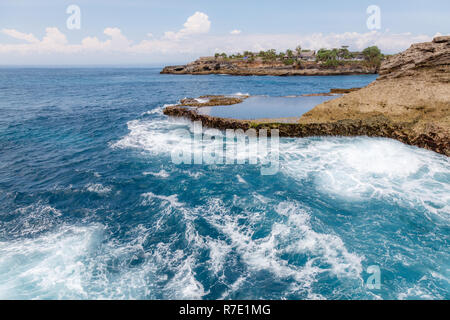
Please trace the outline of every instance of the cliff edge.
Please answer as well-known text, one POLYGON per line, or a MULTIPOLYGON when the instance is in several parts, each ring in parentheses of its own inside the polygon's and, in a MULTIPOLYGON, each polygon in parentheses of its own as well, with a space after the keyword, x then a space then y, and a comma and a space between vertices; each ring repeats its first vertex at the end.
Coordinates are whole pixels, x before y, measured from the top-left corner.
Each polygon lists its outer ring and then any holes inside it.
POLYGON ((414 44, 404 52, 391 57, 382 63, 380 71, 380 77, 373 83, 362 89, 348 94, 340 98, 326 102, 317 106, 300 118, 299 123, 305 125, 323 123, 336 125, 340 122, 345 122, 349 134, 356 133, 361 125, 369 125, 364 135, 394 138, 403 142, 438 152, 450 156, 450 36, 436 37, 432 42, 414 44))

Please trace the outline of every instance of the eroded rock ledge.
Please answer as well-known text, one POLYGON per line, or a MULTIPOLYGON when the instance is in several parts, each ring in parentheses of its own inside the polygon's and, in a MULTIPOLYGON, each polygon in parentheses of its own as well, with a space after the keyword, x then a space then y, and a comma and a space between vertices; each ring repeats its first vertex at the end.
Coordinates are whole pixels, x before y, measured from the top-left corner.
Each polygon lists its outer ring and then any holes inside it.
POLYGON ((221 129, 269 129, 278 129, 280 136, 289 137, 330 136, 361 136, 393 138, 407 144, 420 147, 450 156, 450 36, 436 38, 433 42, 412 45, 408 50, 385 61, 381 68, 381 77, 367 87, 348 93, 341 97, 324 103, 307 112, 294 123, 287 123, 274 119, 250 120, 225 119, 198 114, 195 109, 180 105, 165 108, 164 113, 171 116, 185 117, 194 121, 199 120, 206 126, 221 129))
POLYGON ((194 108, 188 108, 179 105, 168 107, 164 109, 164 114, 171 116, 188 118, 193 121, 201 121, 203 126, 222 130, 231 129, 241 129, 246 130, 253 128, 257 130, 262 129, 267 129, 269 136, 272 129, 278 129, 280 137, 298 137, 321 136, 358 136, 381 137, 393 138, 407 144, 421 147, 441 153, 449 156, 448 141, 444 142, 445 136, 439 136, 432 133, 428 134, 411 135, 412 124, 407 122, 393 122, 388 118, 381 115, 376 115, 368 117, 363 120, 356 120, 348 119, 325 123, 293 123, 273 122, 269 119, 257 121, 220 118, 206 115, 198 114, 194 108))

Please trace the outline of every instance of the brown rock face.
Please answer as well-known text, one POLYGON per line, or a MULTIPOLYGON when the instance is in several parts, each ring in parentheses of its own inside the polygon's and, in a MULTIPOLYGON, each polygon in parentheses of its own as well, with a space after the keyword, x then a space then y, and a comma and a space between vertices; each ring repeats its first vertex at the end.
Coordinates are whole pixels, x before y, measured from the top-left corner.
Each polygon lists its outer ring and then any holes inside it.
MULTIPOLYGON (((382 64, 380 71, 380 76, 376 81, 365 88, 348 94, 343 97, 321 104, 301 117, 300 123, 336 123, 343 120, 371 124, 366 135, 394 138, 403 142, 431 150, 450 156, 450 36, 437 37, 431 42, 415 44, 402 53, 391 57, 382 64), (382 117, 385 130, 376 127, 377 117, 382 117)), ((352 132, 357 133, 356 127, 352 132)))
POLYGON ((427 69, 431 69, 434 78, 438 81, 443 81, 450 82, 450 76, 449 69, 450 61, 450 36, 436 37, 432 42, 415 44, 405 51, 392 57, 383 63, 380 70, 380 76, 379 80, 395 78, 414 75, 421 71, 427 71, 427 69))

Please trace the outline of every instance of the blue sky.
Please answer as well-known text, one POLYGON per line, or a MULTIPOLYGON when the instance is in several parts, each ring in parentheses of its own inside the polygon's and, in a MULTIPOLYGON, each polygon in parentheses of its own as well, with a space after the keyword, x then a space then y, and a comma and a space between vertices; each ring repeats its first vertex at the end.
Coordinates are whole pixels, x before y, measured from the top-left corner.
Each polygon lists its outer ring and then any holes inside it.
POLYGON ((85 64, 102 62, 127 64, 138 63, 158 63, 176 61, 182 62, 198 55, 212 54, 217 50, 230 51, 245 50, 246 42, 250 49, 268 48, 285 49, 297 42, 311 47, 328 45, 349 45, 356 50, 362 45, 377 44, 389 53, 401 51, 413 42, 430 40, 436 34, 450 34, 450 0, 423 1, 415 0, 382 1, 378 0, 306 1, 254 1, 170 0, 160 1, 74 0, 70 1, 54 0, 2 0, 0 4, 0 48, 1 64, 35 64, 64 63, 85 64), (378 5, 381 10, 381 28, 376 35, 368 35, 366 10, 369 5, 378 5), (65 40, 50 47, 35 43, 24 46, 23 34, 31 34, 40 41, 47 35, 47 28, 54 28, 51 34, 61 38, 59 33, 64 34, 65 40), (69 30, 66 26, 67 15, 66 8, 72 4, 78 5, 81 10, 81 30, 69 30), (58 45, 78 45, 87 37, 97 38, 101 43, 116 35, 116 44, 97 44, 102 48, 63 48, 58 45), (194 26, 198 18, 199 23, 206 23, 197 30, 169 38, 165 33, 169 31, 176 33, 183 29, 187 19, 197 13, 190 24, 194 26), (129 48, 142 42, 147 41, 144 46, 129 48), (105 34, 105 28, 115 29, 105 34), (231 30, 237 30, 234 35, 230 35, 231 30))

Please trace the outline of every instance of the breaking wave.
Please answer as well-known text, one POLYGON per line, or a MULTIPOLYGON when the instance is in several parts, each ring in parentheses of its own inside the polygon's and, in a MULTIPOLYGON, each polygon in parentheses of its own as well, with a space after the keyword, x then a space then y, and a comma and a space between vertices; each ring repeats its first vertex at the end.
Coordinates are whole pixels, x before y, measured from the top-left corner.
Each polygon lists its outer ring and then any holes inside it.
MULTIPOLYGON (((218 275, 236 259, 244 263, 239 276, 231 280, 222 279, 226 288, 221 294, 221 298, 244 297, 252 298, 251 288, 258 274, 269 272, 271 281, 285 287, 277 298, 340 298, 344 297, 385 298, 441 298, 446 296, 439 287, 448 288, 448 253, 444 250, 438 258, 428 254, 427 247, 432 246, 446 247, 446 240, 441 241, 435 232, 420 234, 424 229, 447 228, 450 221, 450 168, 448 158, 425 150, 405 145, 391 139, 360 137, 350 138, 326 137, 324 138, 280 139, 280 170, 275 179, 287 179, 285 188, 259 195, 260 186, 250 181, 257 180, 271 191, 270 182, 257 177, 251 166, 212 166, 224 174, 229 169, 236 184, 225 192, 235 192, 232 204, 219 199, 210 199, 208 209, 188 208, 174 195, 158 196, 153 193, 143 195, 143 204, 152 205, 158 200, 183 213, 183 219, 189 223, 191 246, 210 249, 209 270, 218 275), (390 287, 391 292, 373 293, 364 288, 364 282, 367 277, 366 268, 372 264, 381 264, 379 259, 390 259, 390 269, 399 264, 426 277, 413 285, 401 277, 390 287), (201 216, 223 235, 223 240, 200 237, 194 223, 201 216), (339 282, 332 294, 322 294, 324 282, 339 282), (241 195, 238 188, 250 189, 252 202, 241 195), (422 225, 422 231, 408 229, 410 225, 422 225), (422 266, 414 262, 417 255, 421 257, 422 266), (355 234, 369 234, 364 238, 355 238, 355 234), (242 209, 235 212, 235 205, 242 209), (412 251, 416 257, 410 257, 412 251)), ((170 155, 172 142, 179 141, 173 134, 179 128, 192 132, 192 124, 183 120, 171 120, 164 118, 151 121, 139 120, 129 123, 129 134, 116 143, 115 147, 136 149, 160 156, 170 155)), ((195 169, 204 183, 208 177, 207 168, 200 166, 195 169)), ((203 298, 211 296, 205 286, 195 285, 203 298)), ((247 156, 247 150, 238 150, 236 157, 247 156)), ((175 166, 171 170, 185 171, 175 166)), ((194 153, 203 151, 195 148, 194 153)), ((191 257, 189 261, 198 261, 191 257)))

